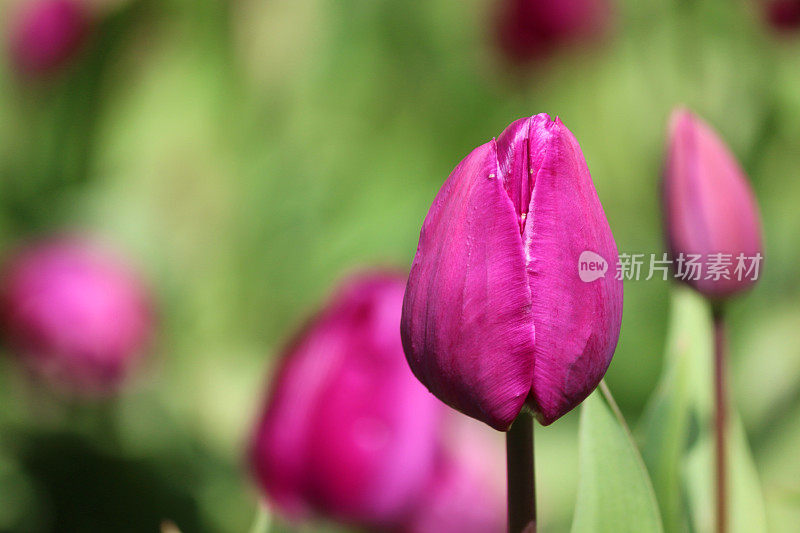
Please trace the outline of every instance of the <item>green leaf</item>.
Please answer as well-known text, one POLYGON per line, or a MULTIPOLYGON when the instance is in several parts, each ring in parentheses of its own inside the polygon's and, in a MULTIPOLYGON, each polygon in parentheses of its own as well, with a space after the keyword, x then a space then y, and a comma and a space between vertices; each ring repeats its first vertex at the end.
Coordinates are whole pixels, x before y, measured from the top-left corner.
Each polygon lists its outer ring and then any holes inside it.
POLYGON ((666 531, 687 531, 688 519, 682 493, 683 465, 692 422, 691 413, 692 387, 698 385, 692 381, 692 361, 705 359, 710 360, 712 352, 710 321, 707 310, 696 301, 697 297, 689 291, 677 290, 673 300, 665 359, 665 366, 661 382, 646 409, 642 424, 645 444, 642 449, 642 455, 650 473, 666 531))
MULTIPOLYGON (((643 419, 643 457, 652 476, 666 531, 687 531, 710 532, 714 528, 713 381, 713 332, 709 306, 704 299, 689 289, 680 287, 674 290, 663 377, 643 419)), ((729 468, 729 532, 766 532, 766 515, 763 497, 756 470, 741 422, 734 408, 729 406, 730 424, 728 446, 729 468)))
POLYGON ((265 504, 259 503, 253 523, 250 529, 250 533, 270 533, 272 530, 272 518, 269 510, 265 504))
MULTIPOLYGON (((756 468, 747 445, 745 433, 739 418, 735 417, 731 421, 729 428, 728 456, 729 466, 728 476, 729 480, 729 532, 734 533, 758 533, 767 531, 765 506, 756 468)), ((694 531, 705 532, 713 531, 715 521, 714 514, 714 443, 712 434, 704 431, 694 446, 687 451, 685 470, 687 500, 694 531)))
POLYGON ((649 477, 638 451, 627 429, 612 413, 597 391, 583 403, 579 431, 579 487, 572 528, 572 533, 646 533, 663 531, 658 508, 649 477))

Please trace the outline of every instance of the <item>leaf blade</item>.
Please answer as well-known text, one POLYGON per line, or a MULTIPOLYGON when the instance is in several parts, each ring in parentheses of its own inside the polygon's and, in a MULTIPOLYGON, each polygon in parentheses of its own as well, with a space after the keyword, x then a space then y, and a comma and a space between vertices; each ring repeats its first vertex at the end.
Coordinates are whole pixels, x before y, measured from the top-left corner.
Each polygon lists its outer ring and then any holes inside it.
MULTIPOLYGON (((703 298, 687 288, 679 287, 673 291, 663 378, 643 418, 644 440, 642 453, 653 480, 666 531, 712 531, 714 524, 714 501, 713 368, 713 332, 709 305, 703 298)), ((731 533, 761 533, 767 530, 765 505, 754 460, 750 452, 745 431, 731 399, 728 434, 729 486, 728 519, 731 533)))
POLYGON ((649 477, 635 444, 626 430, 614 416, 598 392, 594 392, 584 403, 582 407, 579 435, 579 469, 580 473, 578 494, 571 533, 659 533, 663 531, 658 508, 649 477))

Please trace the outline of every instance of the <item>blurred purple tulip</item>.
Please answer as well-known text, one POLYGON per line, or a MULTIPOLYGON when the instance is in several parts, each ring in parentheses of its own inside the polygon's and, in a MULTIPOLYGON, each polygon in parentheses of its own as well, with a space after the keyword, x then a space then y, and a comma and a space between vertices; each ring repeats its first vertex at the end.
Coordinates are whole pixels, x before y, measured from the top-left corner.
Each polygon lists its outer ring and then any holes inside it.
POLYGON ((31 0, 22 6, 22 10, 12 23, 9 48, 13 64, 21 75, 28 77, 40 77, 57 71, 73 58, 82 46, 88 34, 90 23, 90 16, 84 4, 76 0, 31 0))
POLYGON ((796 32, 800 27, 800 0, 772 0, 766 4, 766 12, 767 20, 772 27, 779 32, 786 33, 796 32))
POLYGON ((507 430, 527 402, 541 423, 549 424, 579 404, 597 386, 610 363, 618 339, 622 308, 622 283, 607 274, 583 282, 579 274, 579 257, 587 251, 600 256, 597 260, 616 265, 617 248, 579 145, 570 131, 559 121, 542 114, 513 122, 498 138, 478 147, 457 166, 439 192, 423 224, 405 296, 401 330, 405 352, 414 374, 438 397, 456 409, 499 430, 507 430))
POLYGON ((275 376, 265 411, 256 429, 250 455, 257 479, 274 504, 286 515, 299 518, 315 514, 358 525, 384 528, 393 527, 409 512, 431 472, 438 453, 440 424, 447 410, 414 379, 403 356, 398 330, 404 285, 402 278, 391 274, 373 274, 356 278, 345 284, 323 310, 287 349, 275 376))
POLYGON ((356 526, 389 531, 455 533, 459 532, 490 533, 504 529, 503 443, 487 441, 487 435, 476 433, 475 423, 443 406, 411 374, 403 354, 398 331, 405 279, 392 273, 370 273, 357 276, 344 284, 316 318, 295 338, 283 355, 251 443, 250 458, 257 481, 281 514, 296 519, 325 517, 356 526), (461 529, 467 519, 471 519, 470 529, 461 529), (462 515, 449 516, 451 510, 462 515))
POLYGON ((111 394, 119 387, 141 355, 152 333, 152 315, 147 293, 141 281, 126 264, 103 248, 79 239, 63 239, 39 243, 16 253, 4 267, 0 297, 0 316, 6 342, 36 377, 46 380, 58 388, 82 395, 111 394))
POLYGON ((524 64, 545 57, 560 47, 598 39, 608 31, 612 17, 612 9, 609 0, 500 0, 497 4, 499 13, 496 19, 496 39, 500 50, 508 61, 513 64, 524 64))
POLYGON ((495 533, 507 530, 507 521, 505 475, 505 446, 502 438, 483 424, 450 410, 444 450, 420 502, 401 531, 405 533, 495 533))
POLYGON ((668 246, 674 257, 698 257, 700 268, 697 279, 692 275, 681 278, 708 298, 719 300, 748 288, 754 281, 753 276, 736 276, 738 257, 748 258, 747 268, 752 267, 753 259, 762 255, 761 226, 757 203, 744 172, 726 145, 706 123, 685 109, 677 109, 672 115, 669 130, 669 145, 663 185, 665 221, 668 246), (716 254, 723 254, 725 261, 730 263, 724 276, 711 275, 709 267, 716 254))

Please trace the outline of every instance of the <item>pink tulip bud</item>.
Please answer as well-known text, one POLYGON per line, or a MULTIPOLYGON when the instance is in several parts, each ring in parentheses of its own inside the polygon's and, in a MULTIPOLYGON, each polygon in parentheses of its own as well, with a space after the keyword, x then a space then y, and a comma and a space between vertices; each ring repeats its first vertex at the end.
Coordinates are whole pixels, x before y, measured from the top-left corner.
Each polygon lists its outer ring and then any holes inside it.
POLYGON ((11 258, 3 272, 0 311, 6 341, 35 376, 42 378, 59 388, 82 395, 107 394, 117 389, 141 354, 151 334, 152 320, 149 303, 141 281, 118 259, 105 250, 77 239, 40 243, 21 251, 11 258))
POLYGON ((766 11, 767 19, 771 26, 779 32, 786 33, 796 32, 800 26, 800 0, 773 0, 767 4, 766 11))
POLYGON ((677 265, 676 276, 709 298, 719 300, 746 289, 757 279, 762 253, 761 228, 757 204, 744 172, 726 145, 707 124, 687 110, 679 109, 672 114, 669 130, 669 148, 663 184, 665 222, 668 246, 677 265), (691 260, 699 267, 691 268, 691 260))
POLYGON ((9 47, 13 63, 20 74, 27 77, 40 77, 58 70, 75 56, 83 44, 88 34, 89 26, 89 15, 83 4, 76 0, 32 0, 23 6, 11 29, 9 47))
POLYGON ((608 0, 503 0, 498 3, 499 13, 495 30, 499 48, 509 62, 513 64, 523 64, 545 57, 560 47, 598 39, 606 33, 611 21, 611 7, 608 0))
POLYGON ((414 374, 438 397, 456 409, 501 430, 507 430, 527 402, 542 424, 549 424, 579 404, 596 387, 610 364, 620 330, 622 306, 622 284, 611 272, 582 278, 579 270, 590 254, 592 266, 617 264, 617 248, 579 145, 570 131, 559 121, 542 114, 514 122, 497 138, 477 148, 456 167, 439 192, 423 224, 405 296, 401 329, 405 352, 414 374))
POLYGON ((265 410, 256 428, 251 449, 251 458, 256 478, 273 503, 283 514, 296 518, 320 515, 355 525, 382 529, 395 528, 414 507, 432 472, 439 453, 441 422, 447 410, 414 379, 404 358, 398 330, 404 287, 403 278, 390 274, 371 274, 355 278, 344 285, 322 311, 286 350, 276 373, 265 410))

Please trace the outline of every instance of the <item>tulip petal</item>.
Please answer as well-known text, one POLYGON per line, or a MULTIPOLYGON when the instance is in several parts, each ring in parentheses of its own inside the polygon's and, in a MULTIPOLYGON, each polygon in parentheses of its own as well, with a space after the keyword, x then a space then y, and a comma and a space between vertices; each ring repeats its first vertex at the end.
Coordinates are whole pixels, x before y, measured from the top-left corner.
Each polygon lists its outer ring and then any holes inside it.
POLYGON ((503 186, 514 207, 515 213, 518 218, 520 235, 522 234, 528 213, 535 177, 530 171, 529 158, 529 142, 531 118, 524 118, 516 121, 509 125, 496 139, 498 165, 503 186))
POLYGON ((431 392, 454 408, 499 430, 506 430, 522 408, 532 382, 534 329, 531 314, 531 298, 525 271, 525 260, 517 215, 501 180, 497 157, 497 144, 492 141, 477 148, 458 165, 440 190, 422 227, 418 249, 412 267, 403 305, 402 334, 404 349, 413 372, 431 392))
POLYGON ((615 349, 620 329, 622 306, 622 282, 615 279, 614 269, 618 259, 616 245, 580 148, 572 133, 557 118, 553 123, 546 114, 531 118, 530 135, 530 167, 535 173, 533 193, 523 236, 527 258, 527 269, 533 305, 532 311, 536 334, 534 375, 530 403, 541 423, 547 425, 578 405, 597 385, 607 370, 615 349), (591 251, 605 259, 609 268, 605 275, 589 282, 581 281, 578 269, 579 258, 584 251, 591 251))

